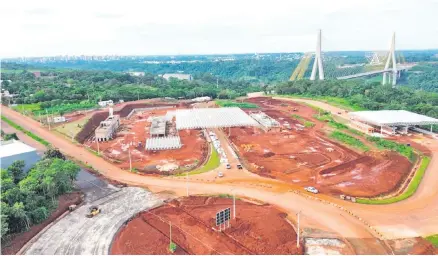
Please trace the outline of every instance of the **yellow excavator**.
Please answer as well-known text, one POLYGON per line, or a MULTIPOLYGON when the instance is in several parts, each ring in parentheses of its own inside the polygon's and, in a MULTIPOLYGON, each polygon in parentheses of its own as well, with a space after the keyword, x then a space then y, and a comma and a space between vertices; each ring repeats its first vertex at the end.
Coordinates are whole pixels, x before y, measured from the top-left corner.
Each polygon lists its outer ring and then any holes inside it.
POLYGON ((91 206, 89 209, 89 213, 85 216, 88 218, 92 218, 100 213, 102 211, 96 206, 91 206))

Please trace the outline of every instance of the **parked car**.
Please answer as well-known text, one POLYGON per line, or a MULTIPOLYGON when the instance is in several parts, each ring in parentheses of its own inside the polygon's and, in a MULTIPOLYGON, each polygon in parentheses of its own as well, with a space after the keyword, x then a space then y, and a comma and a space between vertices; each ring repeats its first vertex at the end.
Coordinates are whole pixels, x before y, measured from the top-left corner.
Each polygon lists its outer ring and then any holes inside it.
POLYGON ((228 162, 226 165, 226 169, 231 169, 231 166, 228 162))
POLYGON ((305 187, 305 190, 311 193, 317 194, 319 191, 314 187, 308 186, 310 187, 305 187))
POLYGON ((221 172, 219 172, 218 175, 219 178, 223 177, 225 175, 221 172))
POLYGON ((243 169, 242 165, 241 164, 237 164, 237 168, 239 169, 243 169))

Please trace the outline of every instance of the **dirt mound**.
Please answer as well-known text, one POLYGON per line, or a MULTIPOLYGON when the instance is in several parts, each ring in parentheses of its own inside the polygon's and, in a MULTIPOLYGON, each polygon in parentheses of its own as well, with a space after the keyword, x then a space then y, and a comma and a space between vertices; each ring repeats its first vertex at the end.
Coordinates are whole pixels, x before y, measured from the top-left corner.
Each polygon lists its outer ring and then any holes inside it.
POLYGON ((231 226, 222 232, 214 231, 211 227, 216 227, 214 218, 217 212, 228 207, 232 208, 232 199, 226 198, 211 198, 195 196, 197 197, 182 198, 179 205, 172 203, 141 214, 126 225, 115 237, 110 253, 115 254, 169 254, 168 248, 169 242, 169 222, 172 222, 172 241, 177 244, 176 254, 303 254, 302 247, 296 249, 296 234, 293 228, 285 219, 286 215, 270 205, 256 205, 240 200, 236 200, 236 218, 231 221, 231 226))

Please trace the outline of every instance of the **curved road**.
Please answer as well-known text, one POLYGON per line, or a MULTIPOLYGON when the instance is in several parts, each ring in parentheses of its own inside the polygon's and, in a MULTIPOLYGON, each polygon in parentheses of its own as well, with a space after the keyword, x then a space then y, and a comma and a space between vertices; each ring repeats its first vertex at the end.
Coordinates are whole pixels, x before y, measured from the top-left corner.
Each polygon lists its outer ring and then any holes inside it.
MULTIPOLYGON (((189 184, 191 193, 230 193, 234 192, 238 195, 261 200, 277 206, 289 212, 291 216, 298 211, 302 211, 302 226, 313 227, 338 233, 344 238, 369 238, 361 240, 367 240, 377 235, 356 218, 351 216, 344 211, 329 204, 325 204, 290 192, 286 189, 266 188, 253 188, 245 186, 238 187, 228 184, 206 183, 191 181, 189 184)), ((370 223, 387 237, 394 235, 401 237, 406 237, 418 235, 427 235, 438 231, 438 189, 436 185, 438 170, 432 171, 432 167, 437 165, 436 152, 422 185, 416 195, 406 201, 391 205, 377 206, 354 204, 319 195, 318 196, 345 206, 352 211, 370 223), (409 232, 404 232, 407 227, 409 232)), ((39 123, 8 108, 2 106, 2 114, 21 126, 45 139, 64 153, 74 158, 90 165, 108 178, 135 185, 161 190, 171 190, 183 194, 186 186, 186 181, 174 179, 165 179, 156 177, 142 176, 124 171, 100 158, 83 148, 41 127, 39 123)), ((386 251, 380 246, 371 246, 366 254, 382 254, 386 251)))

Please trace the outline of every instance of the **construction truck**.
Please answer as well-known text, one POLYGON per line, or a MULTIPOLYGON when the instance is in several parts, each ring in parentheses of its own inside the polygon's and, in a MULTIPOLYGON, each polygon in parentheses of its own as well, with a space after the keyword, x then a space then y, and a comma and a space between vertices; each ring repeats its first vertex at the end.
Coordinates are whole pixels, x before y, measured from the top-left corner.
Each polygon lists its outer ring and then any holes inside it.
POLYGON ((89 209, 89 213, 85 216, 88 218, 92 218, 100 213, 102 211, 96 206, 91 206, 89 209))

